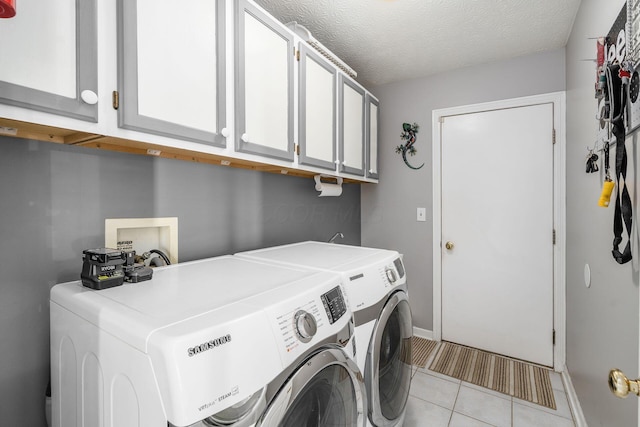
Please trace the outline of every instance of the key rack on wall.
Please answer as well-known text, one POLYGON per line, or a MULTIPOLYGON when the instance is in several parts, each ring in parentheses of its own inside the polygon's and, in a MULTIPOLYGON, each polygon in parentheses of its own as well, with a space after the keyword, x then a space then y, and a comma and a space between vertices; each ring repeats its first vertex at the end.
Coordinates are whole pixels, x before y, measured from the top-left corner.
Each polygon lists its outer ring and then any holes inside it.
POLYGON ((638 72, 640 65, 640 0, 629 0, 622 8, 607 35, 596 38, 597 51, 595 85, 595 96, 598 102, 597 107, 596 120, 598 120, 598 128, 593 152, 602 152, 605 141, 609 141, 611 148, 616 144, 611 132, 610 101, 606 80, 606 70, 609 65, 615 64, 620 65, 620 72, 625 86, 625 126, 627 134, 634 132, 640 127, 640 76, 638 72))

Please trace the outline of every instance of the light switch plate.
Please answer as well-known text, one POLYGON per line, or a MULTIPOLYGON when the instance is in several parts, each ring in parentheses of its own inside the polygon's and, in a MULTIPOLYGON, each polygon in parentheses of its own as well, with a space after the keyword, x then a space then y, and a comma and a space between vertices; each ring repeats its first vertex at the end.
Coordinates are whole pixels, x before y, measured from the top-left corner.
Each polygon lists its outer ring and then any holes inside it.
POLYGON ((426 208, 422 207, 418 207, 417 210, 417 221, 421 222, 425 222, 426 220, 426 208))

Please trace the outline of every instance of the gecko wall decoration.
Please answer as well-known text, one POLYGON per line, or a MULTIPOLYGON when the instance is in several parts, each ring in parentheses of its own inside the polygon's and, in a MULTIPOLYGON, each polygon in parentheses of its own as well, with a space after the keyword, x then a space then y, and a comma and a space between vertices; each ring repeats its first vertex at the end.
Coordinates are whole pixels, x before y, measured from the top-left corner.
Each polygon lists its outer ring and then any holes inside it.
POLYGON ((403 123, 403 131, 401 134, 401 138, 407 142, 396 147, 396 153, 401 153, 404 161, 407 166, 412 169, 417 170, 423 167, 424 163, 417 167, 413 166, 408 162, 407 157, 407 152, 412 156, 416 155, 417 150, 414 146, 416 139, 416 135, 418 131, 419 127, 416 123, 411 124, 407 123, 403 123))

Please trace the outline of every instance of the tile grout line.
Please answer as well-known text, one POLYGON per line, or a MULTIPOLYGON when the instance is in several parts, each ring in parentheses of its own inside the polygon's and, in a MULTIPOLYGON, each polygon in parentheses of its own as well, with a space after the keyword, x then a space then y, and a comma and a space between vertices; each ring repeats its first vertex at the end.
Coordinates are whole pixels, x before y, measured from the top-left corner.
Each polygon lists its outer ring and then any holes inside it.
POLYGON ((511 427, 515 427, 514 424, 514 399, 512 395, 511 398, 511 403, 510 407, 511 411, 511 427))
POLYGON ((511 399, 510 400, 510 421, 511 427, 514 427, 514 401, 513 396, 515 393, 515 364, 513 360, 509 360, 509 364, 510 370, 509 368, 510 384, 510 391, 513 391, 510 394, 511 399))
POLYGON ((462 383, 461 381, 458 385, 458 389, 453 404, 449 418, 449 422, 448 422, 447 426, 450 426, 452 420, 453 414, 455 410, 456 405, 459 395, 461 388, 462 383))

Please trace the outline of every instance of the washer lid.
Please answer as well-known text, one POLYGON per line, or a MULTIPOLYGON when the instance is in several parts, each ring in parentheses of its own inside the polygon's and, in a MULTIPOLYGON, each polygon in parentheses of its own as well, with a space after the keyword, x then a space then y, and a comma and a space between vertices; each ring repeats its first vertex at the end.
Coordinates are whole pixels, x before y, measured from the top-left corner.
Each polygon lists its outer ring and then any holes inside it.
POLYGON ((57 285, 51 290, 51 301, 56 303, 79 315, 94 324, 146 352, 146 342, 149 335, 155 330, 205 314, 219 311, 225 321, 232 322, 235 317, 242 317, 255 310, 255 300, 248 305, 248 299, 264 295, 261 301, 264 306, 269 305, 269 292, 282 286, 314 276, 316 272, 302 268, 269 265, 264 262, 255 261, 229 256, 224 256, 163 267, 154 269, 153 279, 143 282, 133 283, 98 291, 83 287, 80 281, 57 285))
POLYGON ((341 271, 371 264, 370 257, 383 254, 390 256, 395 252, 386 250, 311 241, 244 252, 236 255, 247 256, 284 263, 326 270, 341 271))
POLYGON ((253 262, 229 256, 172 265, 167 267, 155 269, 152 280, 109 289, 99 294, 132 311, 140 312, 151 318, 181 320, 233 304, 303 278, 312 274, 308 269, 269 265, 263 262, 253 262))

